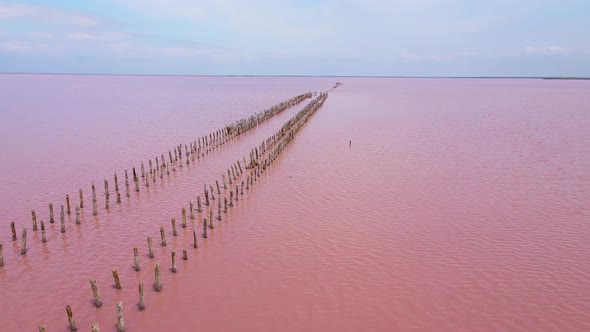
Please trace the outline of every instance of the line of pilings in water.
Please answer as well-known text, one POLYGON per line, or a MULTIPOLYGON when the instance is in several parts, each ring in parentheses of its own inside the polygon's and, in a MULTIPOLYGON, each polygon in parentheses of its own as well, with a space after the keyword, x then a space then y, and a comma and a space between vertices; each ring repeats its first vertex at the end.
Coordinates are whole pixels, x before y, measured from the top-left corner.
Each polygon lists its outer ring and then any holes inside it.
MULTIPOLYGON (((156 183, 159 177, 163 182, 164 172, 169 176, 171 171, 175 172, 177 167, 182 168, 184 164, 188 165, 196 159, 204 158, 210 152, 235 139, 278 114, 300 103, 306 99, 310 98, 314 95, 311 92, 299 95, 275 105, 263 111, 257 112, 252 115, 229 124, 220 129, 203 136, 188 144, 181 144, 173 148, 174 154, 169 149, 167 157, 163 154, 152 159, 148 160, 148 170, 142 161, 139 168, 132 167, 131 178, 133 182, 132 190, 129 173, 125 170, 124 175, 125 197, 131 198, 131 191, 140 192, 141 187, 149 188, 150 183, 156 183), (184 146, 184 156, 182 151, 184 146)), ((72 210, 72 201, 69 194, 65 194, 65 204, 59 207, 60 233, 66 233, 66 216, 70 216, 74 210, 76 225, 81 225, 82 221, 81 213, 85 206, 83 189, 78 192, 78 201, 72 210)), ((31 210, 32 230, 35 232, 41 230, 43 243, 47 242, 45 223, 42 219, 38 223, 36 210, 31 210)), ((99 209, 96 186, 93 181, 91 185, 92 197, 92 215, 97 217, 99 209)), ((104 209, 109 210, 111 203, 111 196, 109 186, 109 181, 104 179, 104 209)), ((116 203, 121 205, 122 201, 118 175, 114 172, 114 191, 116 203)), ((49 223, 53 224, 56 220, 54 203, 49 202, 48 207, 48 215, 49 223)), ((23 226, 20 253, 25 256, 27 252, 26 243, 26 227, 23 226)), ((18 241, 15 220, 10 223, 12 241, 18 241)), ((0 267, 4 266, 4 259, 0 240, 0 267)))
MULTIPOLYGON (((215 228, 214 218, 220 222, 228 212, 228 208, 237 207, 240 199, 251 190, 261 176, 292 140, 297 132, 307 121, 323 104, 327 97, 327 93, 320 93, 319 97, 313 100, 294 116, 290 119, 276 132, 250 151, 249 160, 243 157, 244 168, 239 160, 231 165, 228 169, 221 174, 222 187, 219 180, 215 180, 215 187, 205 184, 203 192, 204 202, 198 194, 195 206, 193 201, 189 201, 188 217, 186 207, 181 207, 181 228, 188 228, 187 217, 190 221, 193 250, 198 248, 198 237, 206 239, 210 236, 215 228), (200 234, 195 227, 196 214, 202 214, 202 230, 200 234), (217 199, 217 206, 213 203, 217 199)), ((158 293, 164 289, 162 281, 162 269, 161 264, 155 264, 153 290, 158 293)), ((102 300, 96 279, 90 279, 90 285, 94 304, 97 308, 102 306, 102 300)), ((123 302, 118 302, 116 306, 117 328, 119 332, 125 331, 123 311, 123 302)), ((139 282, 138 287, 138 310, 145 310, 146 306, 144 282, 139 282)), ((67 318, 70 331, 78 331, 71 306, 67 305, 66 310, 67 318)), ((141 270, 139 254, 139 247, 133 246, 133 268, 136 272, 141 270)), ((153 246, 153 237, 147 236, 147 258, 152 259, 156 258, 153 246)), ((61 207, 60 214, 62 234, 64 231, 64 215, 70 212, 69 197, 66 196, 66 211, 61 207)), ((176 257, 176 249, 171 249, 170 270, 173 274, 177 272, 176 257)), ((117 270, 113 269, 112 274, 115 289, 123 289, 122 284, 117 270)), ((159 228, 161 247, 167 246, 165 226, 159 228)), ((21 254, 26 254, 26 229, 23 229, 21 250, 21 254)), ((175 217, 171 219, 172 236, 179 236, 175 217)), ((75 206, 76 216, 76 223, 79 224, 79 218, 80 210, 83 206, 82 194, 80 204, 75 206)), ((42 241, 46 242, 44 222, 41 220, 42 241)), ((108 185, 105 180, 105 199, 108 209, 108 185)), ((186 249, 182 249, 182 260, 188 260, 188 253, 186 249)), ((11 229, 13 240, 16 238, 14 222, 11 222, 11 229)), ((0 267, 3 263, 2 246, 0 241, 0 267)), ((36 215, 32 210, 33 225, 36 231, 36 215)), ((99 331, 98 324, 92 324, 91 331, 99 331)), ((115 176, 115 188, 119 201, 118 184, 115 176)), ((46 331, 45 325, 41 324, 38 331, 46 331)), ((92 205, 96 206, 96 197, 94 193, 92 205)), ((50 204, 50 217, 53 217, 52 207, 50 204)), ((270 111, 264 118, 272 116, 270 111)))

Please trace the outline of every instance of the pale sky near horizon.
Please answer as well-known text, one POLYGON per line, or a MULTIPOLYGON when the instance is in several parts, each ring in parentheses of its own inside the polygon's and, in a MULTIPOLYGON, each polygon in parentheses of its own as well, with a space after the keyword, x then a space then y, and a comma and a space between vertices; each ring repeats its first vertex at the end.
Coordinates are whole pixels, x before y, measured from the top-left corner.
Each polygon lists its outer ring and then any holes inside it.
POLYGON ((356 75, 387 76, 565 76, 590 77, 590 0, 498 0, 478 1, 456 0, 251 0, 247 1, 145 0, 70 0, 5 2, 0 0, 0 72, 225 75, 356 75))

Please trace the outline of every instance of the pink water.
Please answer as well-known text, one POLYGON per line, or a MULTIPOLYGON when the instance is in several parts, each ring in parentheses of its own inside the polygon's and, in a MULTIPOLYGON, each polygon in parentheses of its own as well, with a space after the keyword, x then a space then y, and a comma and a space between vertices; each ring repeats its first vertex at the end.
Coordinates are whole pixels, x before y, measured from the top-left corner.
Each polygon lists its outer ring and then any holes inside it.
POLYGON ((91 217, 89 181, 112 180, 112 172, 124 170, 230 122, 300 93, 330 89, 336 78, 238 78, 62 76, 0 76, 0 194, 0 240, 4 245, 5 266, 0 269, 0 331, 35 330, 42 321, 50 331, 67 331, 65 305, 71 305, 80 331, 98 321, 102 331, 116 330, 115 302, 123 300, 127 331, 234 331, 361 331, 590 331, 590 129, 590 82, 526 80, 377 79, 338 78, 345 84, 331 92, 329 98, 260 180, 196 249, 191 249, 192 232, 179 228, 180 237, 172 237, 169 221, 201 193, 203 182, 212 183, 232 164, 304 106, 294 107, 160 182, 106 211, 99 202, 99 216, 91 217), (47 222, 47 203, 63 204, 66 192, 76 199, 80 186, 88 193, 80 227, 68 218, 66 234, 60 234, 58 222, 48 229, 49 243, 41 244, 39 232, 31 232, 30 208, 47 222), (19 255, 20 242, 10 240, 9 222, 15 218, 19 235, 23 225, 29 229, 29 248, 26 256, 19 255), (170 249, 189 250, 189 261, 178 261, 178 273, 170 274, 170 249), (162 263, 164 290, 158 294, 151 289, 154 263, 162 263), (94 308, 88 280, 97 278, 103 300, 102 308, 94 308), (138 281, 146 283, 146 310, 140 313, 135 306, 138 281), (133 271, 132 246, 139 245, 142 271, 133 271), (148 259, 145 236, 154 236, 156 259, 148 259), (124 289, 112 289, 112 268, 118 268, 124 289), (159 247, 159 226, 167 228, 168 247, 159 247))

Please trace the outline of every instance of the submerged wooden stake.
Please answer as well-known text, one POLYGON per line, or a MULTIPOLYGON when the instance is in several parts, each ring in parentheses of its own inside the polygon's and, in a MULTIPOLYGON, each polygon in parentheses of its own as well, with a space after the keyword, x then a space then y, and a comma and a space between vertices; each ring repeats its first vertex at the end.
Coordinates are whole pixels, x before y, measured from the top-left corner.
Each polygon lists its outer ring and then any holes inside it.
POLYGON ((93 209, 93 216, 97 216, 97 200, 96 191, 94 183, 92 183, 92 191, 93 209))
POLYGON ((203 221, 203 238, 207 238, 207 218, 204 218, 203 221))
POLYGON ((148 249, 148 257, 153 258, 154 258, 153 246, 152 241, 152 237, 150 236, 147 237, 148 249))
POLYGON ((128 174, 127 170, 125 170, 125 181, 126 193, 126 197, 130 197, 129 185, 129 181, 128 174))
POLYGON ((167 244, 166 245, 165 232, 164 227, 160 227, 161 241, 161 246, 166 246, 167 244))
POLYGON ((139 301, 138 306, 139 310, 144 310, 145 308, 145 303, 144 288, 144 284, 143 282, 139 284, 139 301))
POLYGON ((36 212, 33 210, 31 210, 32 217, 32 221, 33 231, 37 231, 38 228, 37 223, 36 212))
POLYGON ((188 227, 187 226, 187 222, 186 211, 184 207, 182 209, 182 222, 181 226, 184 228, 188 227))
POLYGON ((161 271, 161 269, 160 264, 156 264, 155 267, 155 279, 154 290, 158 292, 162 290, 161 271))
POLYGON ((187 251, 185 250, 183 250, 183 260, 188 260, 187 251))
POLYGON ((209 195, 207 189, 206 191, 206 187, 204 192, 205 198, 205 206, 209 206, 209 195))
MULTIPOLYGON (((173 232, 173 236, 178 236, 176 224, 175 218, 172 218, 171 221, 173 232)), ((163 237, 162 241, 165 242, 164 238, 163 237)))
POLYGON ((27 250, 26 249, 26 237, 27 235, 26 228, 23 228, 21 242, 21 255, 25 255, 27 250))
POLYGON ((193 220, 195 219, 194 210, 194 205, 192 201, 189 202, 190 219, 193 220))
POLYGON ((74 317, 73 316, 72 310, 70 306, 68 304, 66 307, 66 311, 69 325, 70 331, 75 332, 73 331, 77 331, 77 329, 74 317))
POLYGON ((214 229, 213 220, 213 210, 211 207, 209 210, 209 227, 210 229, 214 229))
POLYGON ((1 240, 0 242, 0 267, 4 266, 3 251, 3 246, 1 240))
POLYGON ((138 248, 136 245, 134 248, 133 246, 134 262, 134 267, 135 271, 140 271, 140 264, 139 259, 138 248))
POLYGON ((197 212, 200 213, 202 212, 202 209, 200 197, 201 196, 197 195, 197 212))
POLYGON ((81 224, 81 213, 80 208, 77 204, 75 207, 76 219, 76 224, 79 225, 81 224))
POLYGON ((94 299, 94 303, 97 308, 102 306, 102 303, 96 279, 92 278, 94 279, 90 279, 90 283, 94 299))
POLYGON ((11 227, 12 241, 16 241, 17 239, 16 229, 14 221, 13 220, 10 224, 11 227))
POLYGON ((79 189, 79 205, 81 209, 85 206, 84 205, 83 193, 82 189, 79 189))
POLYGON ((71 214, 70 201, 69 195, 67 193, 66 196, 66 212, 69 216, 71 214))
POLYGON ((113 269, 112 272, 113 278, 115 283, 115 287, 116 289, 120 289, 122 288, 121 285, 118 273, 116 269, 113 269))
POLYGON ((222 220, 221 213, 221 200, 218 200, 218 213, 217 218, 218 220, 222 220))
POLYGON ((44 223, 45 222, 41 221, 41 225, 42 241, 44 243, 48 242, 47 241, 45 229, 44 223))
POLYGON ((61 228, 60 229, 61 233, 65 233, 66 231, 65 222, 65 218, 64 209, 63 205, 61 205, 60 218, 60 224, 61 228))
POLYGON ((122 301, 119 301, 117 304, 117 321, 118 319, 117 327, 117 331, 119 332, 123 332, 125 331, 125 327, 123 313, 123 305, 122 301))
POLYGON ((171 254, 172 265, 171 270, 174 274, 175 273, 177 272, 176 265, 176 253, 174 249, 172 249, 171 254))
POLYGON ((227 213, 228 207, 228 203, 227 196, 224 196, 224 213, 227 213))
POLYGON ((197 239, 197 234, 195 229, 194 226, 192 230, 193 232, 193 248, 198 248, 197 239))
POLYGON ((49 203, 49 213, 50 223, 54 223, 54 215, 53 204, 51 203, 49 203))

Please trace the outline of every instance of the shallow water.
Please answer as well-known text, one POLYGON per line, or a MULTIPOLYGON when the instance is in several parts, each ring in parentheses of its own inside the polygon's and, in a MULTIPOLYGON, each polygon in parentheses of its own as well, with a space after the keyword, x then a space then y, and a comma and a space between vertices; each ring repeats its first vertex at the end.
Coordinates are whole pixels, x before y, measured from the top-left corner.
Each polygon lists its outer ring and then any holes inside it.
POLYGON ((146 159, 237 119, 303 92, 328 90, 336 80, 331 78, 236 78, 41 76, 1 76, 0 105, 2 119, 0 181, 2 226, 0 230, 6 265, 0 269, 0 313, 5 331, 34 330, 41 321, 51 330, 66 330, 65 304, 71 305, 81 331, 97 321, 103 330, 113 330, 116 322, 115 303, 123 299, 127 330, 272 330, 529 331, 578 331, 590 329, 590 243, 590 145, 589 82, 512 80, 390 79, 338 78, 344 85, 330 92, 330 97, 265 174, 216 227, 195 251, 191 248, 192 232, 179 227, 179 237, 172 237, 169 218, 180 220, 180 209, 201 194, 203 182, 212 183, 236 160, 281 126, 304 104, 285 112, 169 177, 106 211, 101 207, 96 219, 86 207, 81 227, 70 218, 66 235, 59 234, 59 223, 50 227, 48 244, 40 244, 40 233, 31 231, 30 208, 35 208, 40 219, 47 221, 47 201, 62 202, 66 192, 75 198, 78 187, 109 177, 146 159), (25 258, 18 254, 19 243, 10 242, 9 220, 28 228, 30 247, 25 258), (188 249, 189 261, 178 260, 178 273, 170 274, 170 249, 188 249), (162 262, 164 290, 158 294, 152 290, 154 263, 162 262), (94 308, 88 280, 97 278, 103 300, 102 308, 94 308), (146 311, 137 311, 137 282, 146 282, 146 311), (133 271, 132 246, 139 245, 142 271, 133 271), (157 258, 148 259, 145 236, 153 236, 157 258), (112 289, 112 268, 118 268, 124 289, 112 289), (167 228, 168 247, 159 247, 159 226, 167 228))

